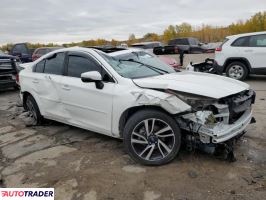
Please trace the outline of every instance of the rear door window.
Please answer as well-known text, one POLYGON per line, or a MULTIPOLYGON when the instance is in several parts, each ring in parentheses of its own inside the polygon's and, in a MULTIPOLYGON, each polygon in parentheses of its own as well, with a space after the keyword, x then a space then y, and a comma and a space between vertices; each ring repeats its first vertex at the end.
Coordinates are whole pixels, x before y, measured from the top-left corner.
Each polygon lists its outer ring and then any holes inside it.
POLYGON ((65 54, 63 53, 56 53, 58 54, 54 54, 54 56, 50 58, 46 59, 44 73, 50 74, 61 75, 63 74, 64 64, 65 54))
POLYGON ((259 35, 251 36, 250 41, 250 47, 266 47, 266 34, 262 35, 259 35))

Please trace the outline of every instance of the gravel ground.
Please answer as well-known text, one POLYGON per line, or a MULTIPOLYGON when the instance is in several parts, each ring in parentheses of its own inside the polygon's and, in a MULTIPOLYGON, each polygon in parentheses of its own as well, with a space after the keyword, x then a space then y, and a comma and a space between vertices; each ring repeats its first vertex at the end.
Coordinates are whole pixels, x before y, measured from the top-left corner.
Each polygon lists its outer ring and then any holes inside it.
MULTIPOLYGON (((44 126, 29 127, 25 125, 25 118, 22 107, 18 107, 19 95, 16 91, 0 92, 0 187, 55 187, 56 199, 63 200, 110 200, 115 199, 154 200, 158 199, 169 200, 175 199, 179 200, 204 199, 259 199, 265 199, 266 191, 266 123, 266 92, 265 85, 266 77, 253 77, 246 81, 257 91, 257 100, 253 110, 257 123, 249 126, 246 134, 235 146, 237 161, 233 163, 218 159, 211 155, 206 154, 199 151, 189 152, 183 149, 174 161, 167 165, 158 167, 147 167, 134 163, 124 151, 122 141, 56 122, 48 122, 44 126)), ((198 59, 198 54, 194 60, 198 59)))

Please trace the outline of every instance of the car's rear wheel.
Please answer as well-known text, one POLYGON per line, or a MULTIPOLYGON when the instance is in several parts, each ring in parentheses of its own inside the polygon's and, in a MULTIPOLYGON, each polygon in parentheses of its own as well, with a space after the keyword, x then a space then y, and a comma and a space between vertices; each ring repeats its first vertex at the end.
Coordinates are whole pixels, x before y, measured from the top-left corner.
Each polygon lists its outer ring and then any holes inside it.
POLYGON ((42 117, 38 106, 34 98, 30 95, 28 96, 27 96, 25 104, 26 106, 25 105, 26 110, 28 113, 28 115, 31 121, 31 125, 37 125, 41 124, 42 120, 42 117))
POLYGON ((249 71, 248 73, 248 67, 247 69, 246 65, 241 62, 234 62, 230 63, 226 70, 226 75, 231 78, 238 80, 245 80, 248 75, 249 71))
POLYGON ((165 164, 173 160, 179 151, 181 143, 181 135, 180 130, 177 124, 173 118, 165 113, 160 111, 152 110, 144 110, 136 113, 130 118, 126 124, 124 131, 124 143, 127 150, 132 159, 142 164, 147 165, 160 165, 165 164))

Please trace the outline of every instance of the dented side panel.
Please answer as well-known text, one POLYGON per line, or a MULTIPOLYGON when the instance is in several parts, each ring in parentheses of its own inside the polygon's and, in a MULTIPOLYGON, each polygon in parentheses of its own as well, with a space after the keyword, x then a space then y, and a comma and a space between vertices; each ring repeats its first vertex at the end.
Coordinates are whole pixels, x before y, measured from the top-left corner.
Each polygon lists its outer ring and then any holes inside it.
POLYGON ((190 106, 172 94, 149 89, 136 88, 134 85, 132 87, 117 85, 114 91, 113 109, 112 126, 112 132, 115 137, 119 137, 119 122, 120 118, 124 111, 132 107, 148 105, 146 106, 157 106, 162 108, 171 114, 177 114, 185 111, 189 111, 192 107, 190 106))

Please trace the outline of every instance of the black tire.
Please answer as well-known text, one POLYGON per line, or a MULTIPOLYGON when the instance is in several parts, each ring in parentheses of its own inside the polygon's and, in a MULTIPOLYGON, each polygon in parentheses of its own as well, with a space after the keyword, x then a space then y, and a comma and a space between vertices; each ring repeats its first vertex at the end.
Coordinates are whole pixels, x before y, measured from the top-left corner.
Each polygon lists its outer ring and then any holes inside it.
MULTIPOLYGON (((166 164, 174 159, 179 151, 181 143, 181 133, 177 123, 173 118, 164 112, 150 109, 139 111, 130 117, 126 124, 123 132, 124 142, 125 147, 128 153, 133 160, 144 165, 152 165, 154 166, 166 164), (171 129, 158 134, 157 140, 150 137, 156 137, 155 133, 150 133, 150 136, 148 137, 145 136, 147 143, 152 139, 151 144, 133 144, 133 140, 136 141, 132 137, 136 136, 135 134, 136 128, 141 127, 143 124, 144 126, 142 130, 146 127, 143 121, 152 120, 155 120, 151 128, 151 132, 159 132, 158 130, 165 130, 169 126, 171 129), (143 152, 139 154, 144 154, 145 149, 152 146, 154 148, 147 150, 153 153, 147 152, 146 158, 141 157, 137 152, 136 147, 138 145, 144 147, 138 152, 143 152), (160 127, 160 123, 167 126, 160 127), (150 156, 147 161, 148 153, 150 156), (159 160, 158 156, 163 157, 159 160), (157 158, 152 158, 153 155, 157 158), (168 149, 164 146, 167 145, 168 149), (155 128, 157 131, 154 131, 155 128)), ((145 131, 144 135, 146 135, 147 131, 145 131)), ((140 140, 143 140, 141 136, 140 140)))
POLYGON ((249 71, 247 67, 244 63, 240 62, 236 62, 238 61, 234 62, 233 62, 228 65, 226 69, 226 76, 237 80, 241 80, 242 81, 246 79, 249 74, 249 71), (236 73, 232 73, 232 70, 233 72, 235 67, 237 71, 238 70, 236 73), (237 73, 238 72, 240 73, 237 73))
POLYGON ((26 98, 25 103, 25 107, 26 111, 28 111, 30 116, 32 119, 32 125, 40 125, 42 123, 43 119, 42 115, 41 114, 38 106, 34 98, 32 97, 34 96, 28 95, 26 98))

